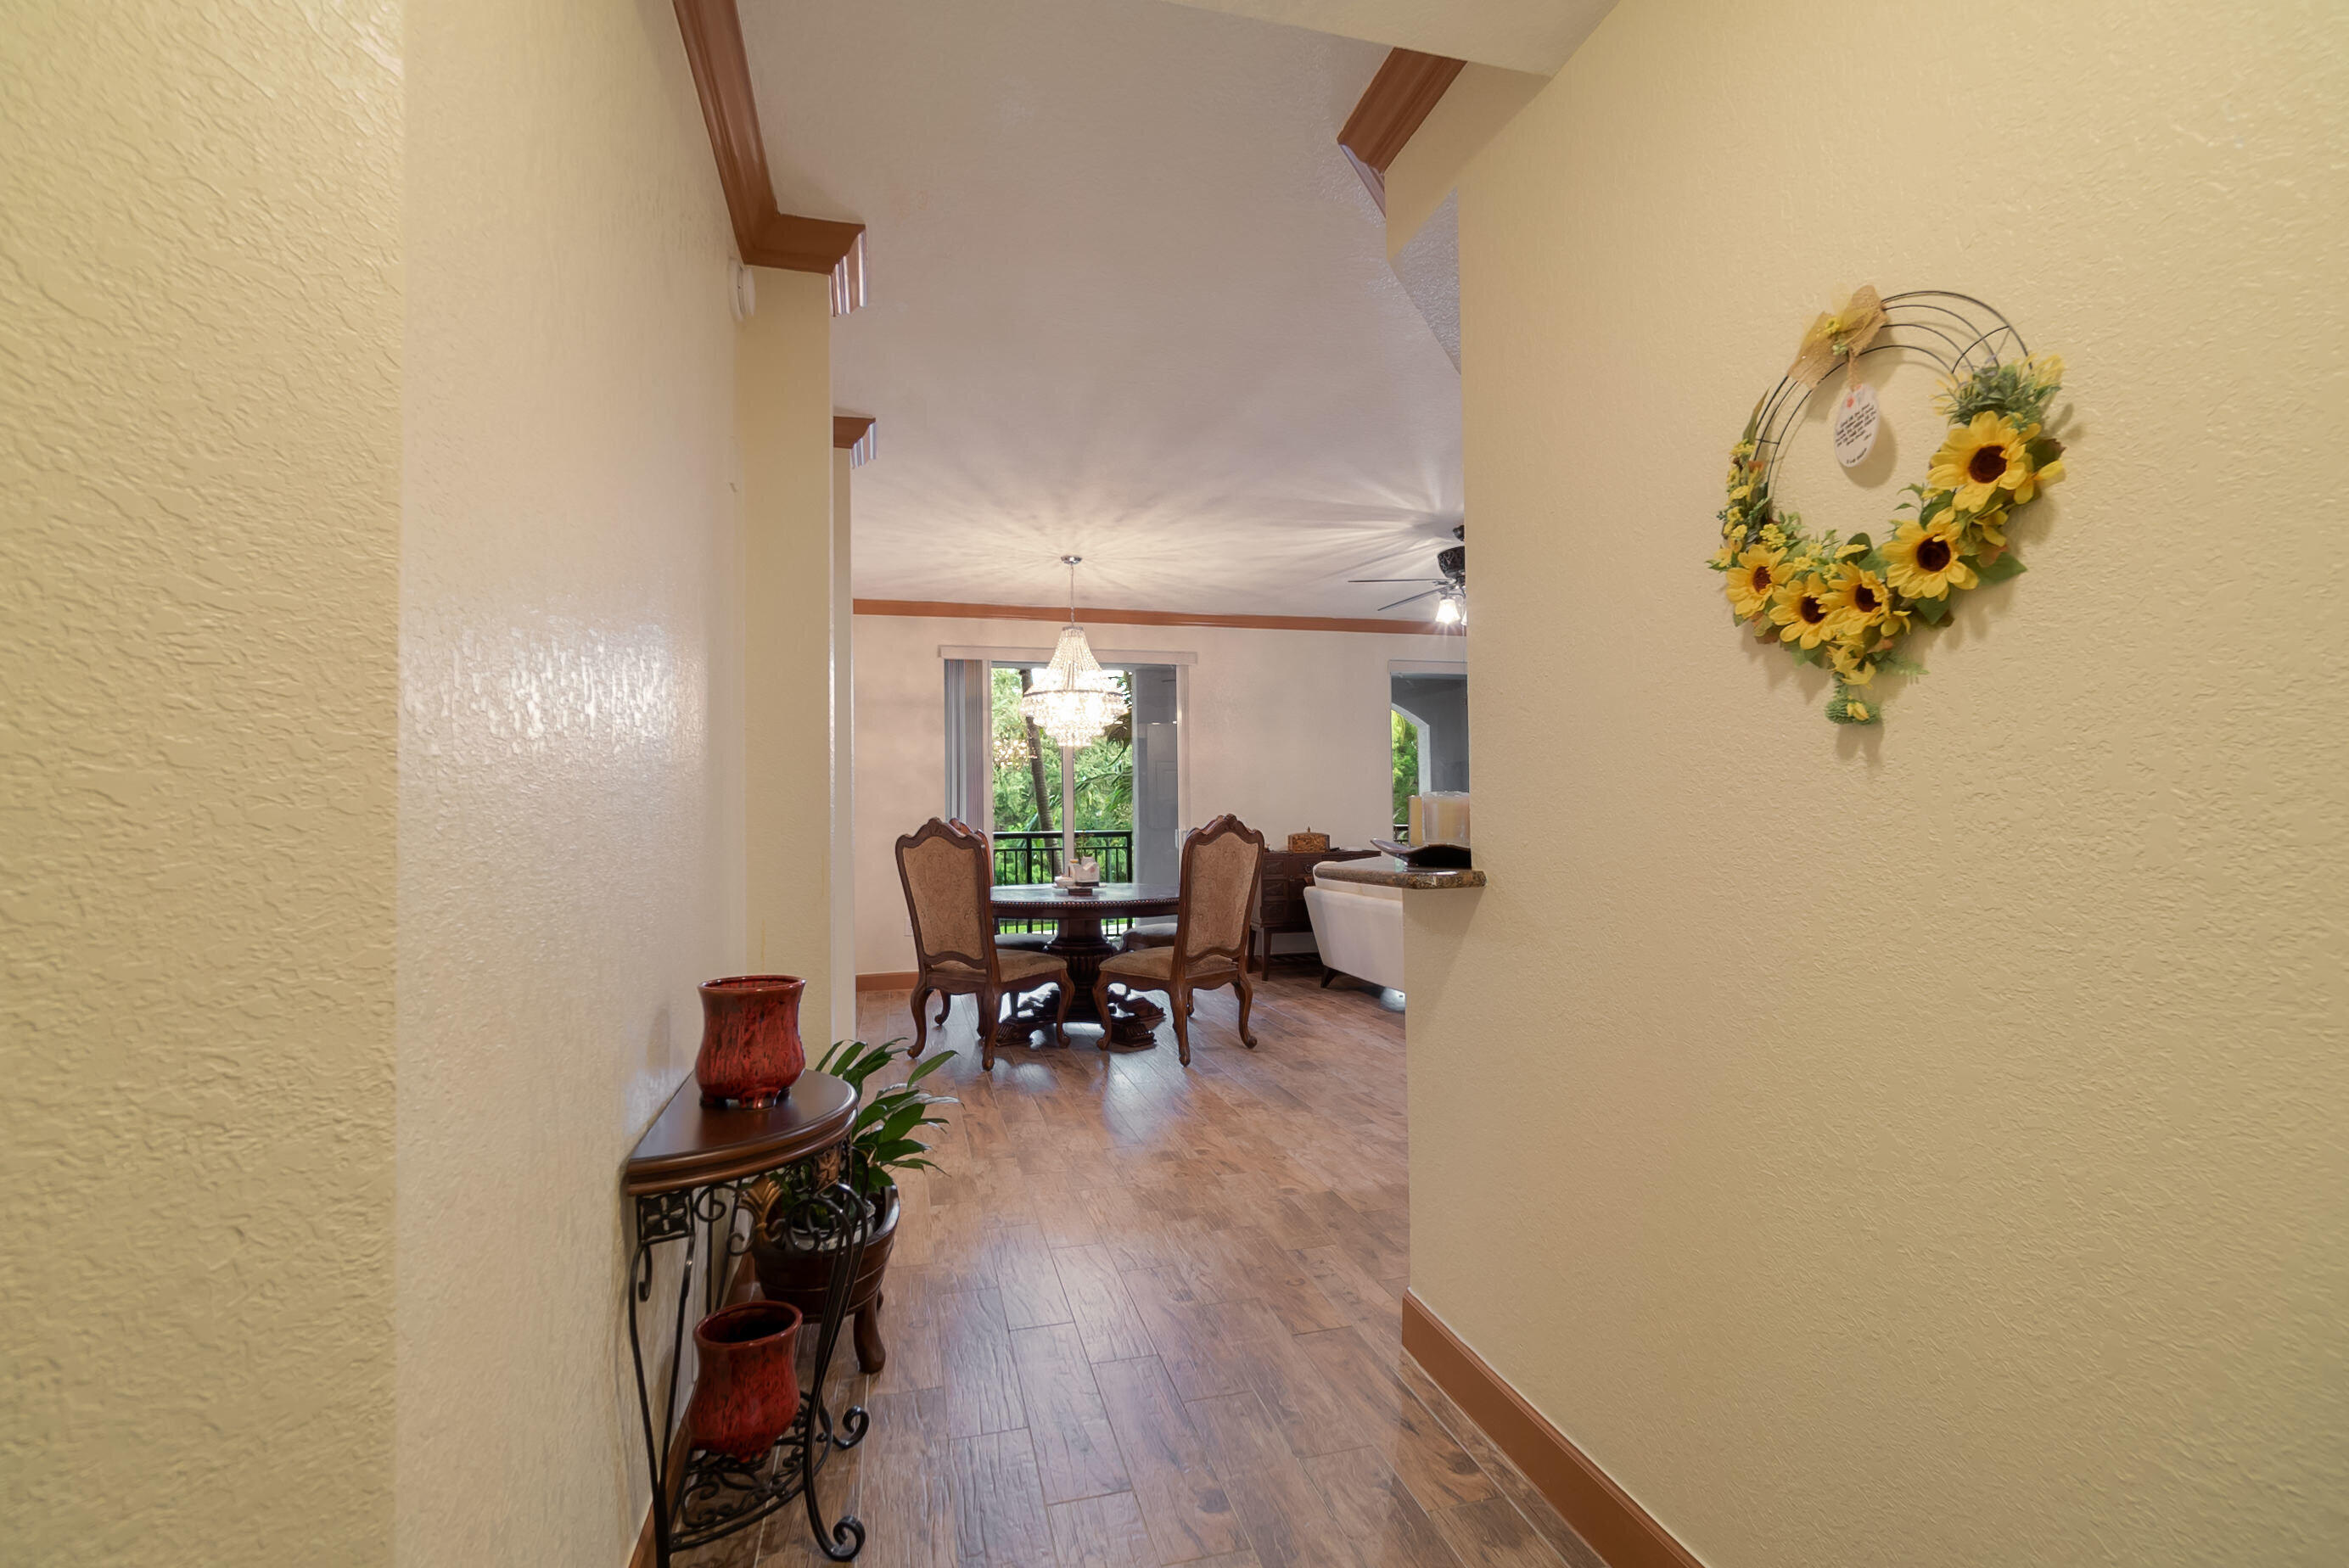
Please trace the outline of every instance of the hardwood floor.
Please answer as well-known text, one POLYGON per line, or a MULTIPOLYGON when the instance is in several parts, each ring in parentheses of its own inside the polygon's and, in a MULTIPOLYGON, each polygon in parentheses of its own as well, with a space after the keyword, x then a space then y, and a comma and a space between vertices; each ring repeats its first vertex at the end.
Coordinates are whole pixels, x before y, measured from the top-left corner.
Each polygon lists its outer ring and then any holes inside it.
MULTIPOLYGON (((823 1483, 829 1511, 853 1510, 869 1531, 861 1563, 878 1568, 1556 1568, 1604 1565, 1399 1348, 1399 1305, 1408 1273, 1402 1020, 1371 994, 1278 974, 1257 989, 1255 1053, 1239 1046, 1229 992, 1200 997, 1189 1070, 1179 1064, 1166 1026, 1155 1049, 1101 1053, 1084 1030, 1071 1047, 1003 1051, 991 1078, 978 1069, 972 999, 960 998, 941 1040, 958 1057, 927 1081, 961 1099, 937 1144, 938 1173, 910 1178, 885 1292, 886 1369, 861 1377, 844 1339, 834 1368, 833 1408, 862 1402, 873 1424, 861 1448, 837 1457, 823 1483)), ((796 1506, 738 1538, 679 1559, 690 1568, 794 1568, 823 1563, 796 1506)), ((911 1034, 905 992, 861 996, 860 1030, 869 1041, 911 1034)))

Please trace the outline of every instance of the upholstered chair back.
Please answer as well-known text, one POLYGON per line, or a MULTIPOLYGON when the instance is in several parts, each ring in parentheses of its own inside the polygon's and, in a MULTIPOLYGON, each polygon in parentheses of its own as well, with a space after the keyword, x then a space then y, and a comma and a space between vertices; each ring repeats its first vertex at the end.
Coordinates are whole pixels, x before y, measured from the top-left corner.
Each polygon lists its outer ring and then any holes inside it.
POLYGON ((1187 839, 1183 851, 1177 945, 1187 965, 1213 957, 1230 957, 1244 954, 1264 849, 1264 838, 1230 815, 1216 818, 1187 839))
POLYGON ((985 839, 963 827, 932 819, 919 830, 896 841, 896 854, 920 964, 926 968, 941 962, 959 963, 985 969, 990 968, 992 921, 988 913, 989 857, 985 839))

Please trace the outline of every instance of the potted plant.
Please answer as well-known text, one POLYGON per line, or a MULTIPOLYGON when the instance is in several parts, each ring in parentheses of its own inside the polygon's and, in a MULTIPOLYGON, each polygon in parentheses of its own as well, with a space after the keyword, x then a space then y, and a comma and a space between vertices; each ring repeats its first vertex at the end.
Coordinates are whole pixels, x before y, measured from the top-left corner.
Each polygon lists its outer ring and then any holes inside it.
MULTIPOLYGON (((864 1099, 865 1081, 905 1053, 898 1038, 874 1047, 860 1041, 837 1041, 815 1067, 848 1083, 863 1100, 851 1127, 841 1179, 867 1206, 868 1232, 846 1305, 854 1315, 854 1337, 860 1369, 869 1376, 882 1371, 887 1357, 878 1329, 883 1279, 902 1207, 894 1171, 934 1168, 922 1130, 945 1123, 930 1110, 955 1100, 922 1091, 917 1084, 955 1053, 945 1050, 917 1063, 905 1079, 864 1099)), ((752 1210, 751 1255, 764 1297, 796 1306, 812 1320, 823 1315, 838 1241, 793 1224, 811 1191, 789 1189, 771 1176, 756 1182, 745 1196, 752 1210)))

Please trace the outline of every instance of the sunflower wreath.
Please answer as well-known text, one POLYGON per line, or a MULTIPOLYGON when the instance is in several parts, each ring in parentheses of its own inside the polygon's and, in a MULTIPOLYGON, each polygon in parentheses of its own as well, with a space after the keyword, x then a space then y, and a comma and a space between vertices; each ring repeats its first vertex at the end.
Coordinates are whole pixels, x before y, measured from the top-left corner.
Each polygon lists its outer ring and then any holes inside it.
POLYGON ((1708 564, 1725 575, 1724 592, 1736 624, 1783 647, 1796 662, 1829 668, 1836 681, 1826 716, 1837 724, 1880 724, 1880 705, 1866 690, 1879 672, 1915 676, 1925 671, 1898 649, 1913 626, 1945 623, 1958 593, 2013 578, 2025 569, 2008 543, 2012 514, 2064 475, 2063 443, 2044 432, 2047 407, 2062 385, 2063 365, 2056 356, 2033 354, 2003 315, 1976 299, 1938 291, 1917 291, 1883 299, 1864 287, 1839 311, 1816 318, 1787 375, 1757 405, 1732 454, 1721 521, 1722 544, 1708 564), (1806 399, 1827 375, 1868 355, 1899 350, 1919 354, 1938 364, 1948 377, 1935 404, 1951 423, 1922 483, 1906 486, 1888 541, 1811 531, 1774 493, 1776 467, 1806 399))

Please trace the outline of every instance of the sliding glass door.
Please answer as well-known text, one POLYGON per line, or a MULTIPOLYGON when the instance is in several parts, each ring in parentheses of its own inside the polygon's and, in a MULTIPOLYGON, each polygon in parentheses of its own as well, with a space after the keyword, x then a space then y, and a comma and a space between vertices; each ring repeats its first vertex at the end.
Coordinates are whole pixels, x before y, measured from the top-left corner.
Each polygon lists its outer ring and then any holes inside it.
POLYGON ((1063 781, 1063 753, 1022 717, 1019 703, 1045 660, 947 659, 946 682, 947 815, 985 829, 994 841, 996 882, 1005 886, 1047 882, 1061 872, 1063 799, 1072 795, 1078 853, 1097 859, 1105 881, 1174 883, 1180 874, 1179 670, 1174 665, 1107 665, 1128 692, 1128 712, 1097 740, 1074 753, 1072 776, 1063 781))

